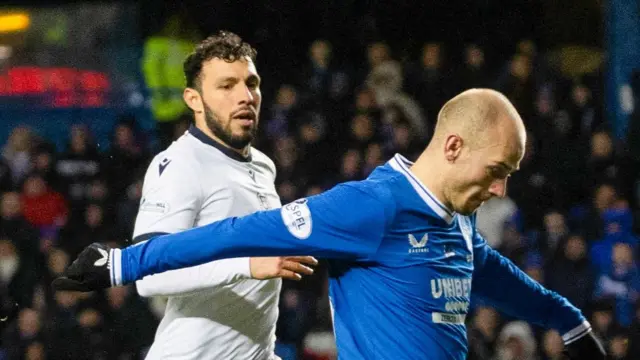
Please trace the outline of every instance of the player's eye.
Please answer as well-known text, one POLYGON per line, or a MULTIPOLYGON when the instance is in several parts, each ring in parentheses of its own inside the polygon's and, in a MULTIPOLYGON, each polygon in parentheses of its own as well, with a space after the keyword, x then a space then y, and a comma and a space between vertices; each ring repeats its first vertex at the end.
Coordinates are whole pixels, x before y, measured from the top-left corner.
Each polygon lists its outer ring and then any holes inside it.
POLYGON ((255 79, 254 79, 247 81, 247 87, 251 89, 254 89, 259 87, 259 80, 255 79))
POLYGON ((487 169, 487 172, 489 176, 495 179, 505 179, 510 176, 509 172, 504 169, 500 167, 498 167, 492 166, 487 169))
POLYGON ((219 86, 220 89, 229 90, 233 87, 232 84, 223 84, 219 86))

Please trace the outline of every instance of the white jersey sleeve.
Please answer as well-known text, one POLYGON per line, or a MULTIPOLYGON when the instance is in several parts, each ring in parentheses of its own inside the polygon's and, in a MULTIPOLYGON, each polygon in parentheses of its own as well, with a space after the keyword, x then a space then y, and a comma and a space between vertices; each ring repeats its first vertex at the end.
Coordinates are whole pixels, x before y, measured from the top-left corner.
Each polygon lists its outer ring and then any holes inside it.
MULTIPOLYGON (((177 154, 173 156, 164 152, 155 157, 149 166, 144 181, 141 202, 134 229, 134 242, 140 242, 165 234, 183 231, 193 227, 204 200, 200 175, 197 166, 189 161, 188 154, 177 154)), ((249 258, 235 258, 212 262, 202 265, 167 272, 146 277, 136 282, 138 293, 143 297, 158 296, 176 296, 185 295, 251 278, 249 258)))

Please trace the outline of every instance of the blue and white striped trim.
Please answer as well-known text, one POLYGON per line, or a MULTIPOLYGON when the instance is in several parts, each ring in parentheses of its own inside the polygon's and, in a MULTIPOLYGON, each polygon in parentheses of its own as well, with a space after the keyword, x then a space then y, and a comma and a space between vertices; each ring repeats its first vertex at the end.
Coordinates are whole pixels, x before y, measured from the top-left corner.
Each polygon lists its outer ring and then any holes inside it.
POLYGON ((121 253, 121 249, 111 249, 109 256, 109 265, 111 284, 112 287, 119 286, 123 285, 122 278, 122 270, 121 253))
POLYGON ((412 174, 409 168, 413 163, 408 160, 398 153, 389 162, 390 166, 395 170, 403 174, 423 200, 434 212, 448 223, 451 224, 454 218, 454 213, 441 203, 428 189, 423 183, 412 174))
POLYGON ((587 334, 592 331, 591 325, 588 321, 584 321, 584 322, 568 332, 562 335, 562 338, 565 345, 567 345, 581 338, 587 334))

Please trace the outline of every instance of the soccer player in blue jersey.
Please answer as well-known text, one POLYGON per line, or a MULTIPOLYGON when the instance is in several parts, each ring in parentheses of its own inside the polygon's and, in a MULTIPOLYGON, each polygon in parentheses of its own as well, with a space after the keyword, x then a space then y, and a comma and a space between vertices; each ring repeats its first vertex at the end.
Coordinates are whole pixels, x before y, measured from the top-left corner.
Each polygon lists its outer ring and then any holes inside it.
POLYGON ((509 315, 543 327, 557 329, 562 335, 570 359, 605 359, 605 352, 582 313, 564 298, 533 281, 508 260, 489 247, 475 228, 475 210, 493 196, 504 196, 509 175, 517 170, 524 153, 526 138, 525 127, 515 108, 501 93, 487 89, 471 89, 448 101, 440 111, 433 139, 414 164, 398 155, 362 181, 341 184, 322 194, 297 200, 278 209, 258 212, 248 216, 231 218, 187 231, 158 237, 124 249, 110 249, 95 243, 84 250, 62 277, 54 281, 54 289, 88 291, 131 283, 145 276, 225 258, 249 256, 308 255, 330 259, 330 294, 339 359, 444 359, 463 360, 467 354, 465 319, 472 301, 481 300, 509 315))

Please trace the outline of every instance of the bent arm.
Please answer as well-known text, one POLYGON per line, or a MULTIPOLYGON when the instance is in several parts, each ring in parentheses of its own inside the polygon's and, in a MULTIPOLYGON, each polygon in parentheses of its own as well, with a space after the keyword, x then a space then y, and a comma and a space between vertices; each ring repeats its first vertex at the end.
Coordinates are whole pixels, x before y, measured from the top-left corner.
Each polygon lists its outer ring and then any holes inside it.
POLYGON ((136 287, 140 295, 144 297, 163 296, 181 296, 190 295, 201 291, 231 284, 242 280, 251 279, 250 264, 249 258, 237 258, 220 260, 197 266, 181 269, 168 271, 164 273, 147 276, 140 280, 136 281, 136 287))
MULTIPOLYGON (((163 235, 175 233, 192 228, 196 218, 201 208, 203 196, 202 191, 198 183, 193 183, 194 179, 199 179, 197 170, 183 159, 175 159, 170 155, 156 157, 151 163, 146 173, 142 191, 142 201, 136 219, 134 231, 134 244, 163 235), (161 164, 165 165, 160 172, 161 164)), ((196 292, 230 284, 237 281, 250 278, 249 258, 235 258, 218 262, 205 264, 188 268, 175 270, 155 275, 147 276, 136 282, 136 287, 140 296, 174 296, 191 294, 196 292)))

